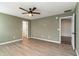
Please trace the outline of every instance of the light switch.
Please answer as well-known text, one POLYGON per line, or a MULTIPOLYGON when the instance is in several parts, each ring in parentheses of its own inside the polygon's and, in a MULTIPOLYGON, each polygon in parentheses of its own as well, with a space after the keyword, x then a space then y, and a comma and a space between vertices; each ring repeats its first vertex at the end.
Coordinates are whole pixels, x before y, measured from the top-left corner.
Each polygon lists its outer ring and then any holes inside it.
POLYGON ((55 18, 58 19, 58 17, 55 18))

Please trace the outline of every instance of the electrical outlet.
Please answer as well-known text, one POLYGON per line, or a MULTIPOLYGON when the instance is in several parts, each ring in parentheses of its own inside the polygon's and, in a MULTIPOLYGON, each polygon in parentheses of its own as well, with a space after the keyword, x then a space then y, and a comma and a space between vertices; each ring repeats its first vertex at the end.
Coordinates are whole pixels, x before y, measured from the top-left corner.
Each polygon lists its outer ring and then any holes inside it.
POLYGON ((13 36, 13 39, 15 39, 15 36, 13 36))
POLYGON ((58 28, 57 31, 60 31, 60 28, 58 28))
POLYGON ((50 39, 50 36, 48 36, 48 39, 50 39))

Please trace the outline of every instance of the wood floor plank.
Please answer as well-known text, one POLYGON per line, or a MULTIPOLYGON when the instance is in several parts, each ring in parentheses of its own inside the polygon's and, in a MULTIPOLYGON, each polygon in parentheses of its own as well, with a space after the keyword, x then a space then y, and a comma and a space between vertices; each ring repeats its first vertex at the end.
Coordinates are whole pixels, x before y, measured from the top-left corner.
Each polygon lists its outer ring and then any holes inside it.
POLYGON ((71 45, 63 44, 58 44, 44 41, 33 39, 27 39, 17 42, 4 45, 0 46, 0 57, 1 55, 6 56, 75 56, 76 55, 74 51, 73 50, 71 45))

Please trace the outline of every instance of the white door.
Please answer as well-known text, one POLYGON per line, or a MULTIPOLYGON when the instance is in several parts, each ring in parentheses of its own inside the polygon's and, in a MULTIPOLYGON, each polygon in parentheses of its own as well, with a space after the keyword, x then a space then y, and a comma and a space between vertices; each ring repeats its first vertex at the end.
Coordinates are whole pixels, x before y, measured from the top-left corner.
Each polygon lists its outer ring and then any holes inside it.
POLYGON ((28 38, 28 21, 23 21, 22 24, 22 35, 28 38))
POLYGON ((73 14, 72 19, 72 43, 73 51, 75 48, 75 28, 74 30, 75 26, 75 14, 73 14))

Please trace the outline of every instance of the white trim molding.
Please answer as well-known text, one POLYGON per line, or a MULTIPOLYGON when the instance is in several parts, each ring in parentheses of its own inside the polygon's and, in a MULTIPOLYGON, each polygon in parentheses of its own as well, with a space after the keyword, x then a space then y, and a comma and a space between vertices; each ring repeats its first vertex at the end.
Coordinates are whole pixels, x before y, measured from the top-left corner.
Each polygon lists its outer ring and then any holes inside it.
POLYGON ((75 50, 77 56, 79 56, 78 52, 79 51, 75 50))
POLYGON ((46 39, 34 37, 30 37, 32 38, 45 41, 56 43, 60 44, 60 41, 55 41, 46 39))
POLYGON ((20 41, 23 39, 19 39, 15 40, 2 43, 0 43, 0 45, 2 45, 11 43, 15 42, 20 41))

